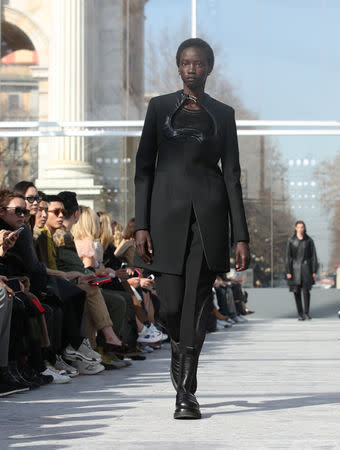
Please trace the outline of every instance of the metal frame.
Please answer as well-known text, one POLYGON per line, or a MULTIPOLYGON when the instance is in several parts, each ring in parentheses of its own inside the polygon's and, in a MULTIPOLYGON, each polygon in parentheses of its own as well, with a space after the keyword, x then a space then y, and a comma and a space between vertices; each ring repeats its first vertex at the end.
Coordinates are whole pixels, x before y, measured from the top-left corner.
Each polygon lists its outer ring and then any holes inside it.
MULTIPOLYGON (((46 122, 30 121, 12 122, 0 122, 0 137, 41 137, 84 136, 92 137, 109 136, 132 136, 137 137, 141 135, 144 120, 119 120, 117 121, 93 121, 71 122, 46 122)), ((281 136, 287 135, 295 136, 299 135, 303 136, 328 135, 340 135, 340 121, 302 121, 248 120, 238 120, 236 123, 239 136, 281 136)))

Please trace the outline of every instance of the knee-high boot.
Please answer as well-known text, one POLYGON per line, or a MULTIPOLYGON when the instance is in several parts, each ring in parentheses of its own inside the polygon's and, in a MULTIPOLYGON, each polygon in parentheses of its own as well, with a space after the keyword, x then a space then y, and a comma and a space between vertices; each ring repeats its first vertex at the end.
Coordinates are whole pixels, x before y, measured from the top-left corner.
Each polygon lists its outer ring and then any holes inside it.
MULTIPOLYGON (((195 345, 193 348, 194 363, 193 372, 192 383, 189 389, 192 394, 195 394, 197 387, 197 371, 199 358, 205 338, 206 334, 206 326, 208 317, 210 312, 212 308, 211 298, 207 298, 200 309, 197 316, 197 320, 195 336, 195 345)), ((179 377, 179 364, 180 344, 172 339, 171 342, 171 359, 170 374, 173 385, 176 391, 177 389, 177 381, 179 377)))
POLYGON ((180 349, 179 358, 179 376, 177 385, 176 406, 174 417, 176 419, 200 419, 201 415, 199 405, 194 394, 190 392, 192 385, 193 379, 196 375, 196 371, 197 367, 195 362, 194 347, 184 347, 180 349))

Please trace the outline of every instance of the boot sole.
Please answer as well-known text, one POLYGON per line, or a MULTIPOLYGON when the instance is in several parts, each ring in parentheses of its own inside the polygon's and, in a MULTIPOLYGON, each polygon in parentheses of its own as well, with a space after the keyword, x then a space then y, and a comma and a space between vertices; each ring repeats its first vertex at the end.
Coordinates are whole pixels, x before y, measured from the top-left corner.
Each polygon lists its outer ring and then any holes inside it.
POLYGON ((201 419, 201 413, 198 411, 196 411, 188 409, 179 409, 181 410, 176 410, 174 414, 174 419, 184 419, 188 420, 201 419))

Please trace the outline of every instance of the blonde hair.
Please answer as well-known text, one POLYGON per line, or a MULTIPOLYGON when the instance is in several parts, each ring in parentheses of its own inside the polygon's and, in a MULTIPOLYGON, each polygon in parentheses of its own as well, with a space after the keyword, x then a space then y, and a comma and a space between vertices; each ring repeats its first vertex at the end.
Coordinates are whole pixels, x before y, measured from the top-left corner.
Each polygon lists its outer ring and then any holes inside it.
POLYGON ((117 248, 122 240, 123 238, 123 227, 120 223, 116 222, 115 227, 115 229, 112 240, 113 245, 117 248))
POLYGON ((100 236, 100 226, 99 219, 96 213, 91 208, 84 206, 80 206, 80 216, 78 222, 71 227, 71 232, 75 240, 80 240, 86 238, 90 238, 93 240, 98 240, 100 236))
POLYGON ((111 222, 112 224, 112 218, 110 214, 105 212, 98 212, 99 219, 100 223, 100 241, 104 250, 105 251, 110 243, 112 242, 113 236, 111 222))

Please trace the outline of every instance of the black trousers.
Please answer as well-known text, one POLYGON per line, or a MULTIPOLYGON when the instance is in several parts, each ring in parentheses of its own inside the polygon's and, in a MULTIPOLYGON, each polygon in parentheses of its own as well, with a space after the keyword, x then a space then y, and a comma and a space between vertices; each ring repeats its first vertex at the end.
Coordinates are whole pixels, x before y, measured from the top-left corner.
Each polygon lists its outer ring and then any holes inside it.
POLYGON ((160 317, 166 324, 167 330, 172 340, 179 342, 182 348, 187 346, 194 347, 200 351, 203 344, 206 332, 206 326, 209 315, 212 309, 212 288, 216 274, 209 269, 205 258, 198 224, 195 217, 194 212, 192 212, 188 236, 184 267, 181 275, 168 274, 164 273, 157 274, 155 280, 157 293, 160 299, 160 317))
POLYGON ((298 286, 294 292, 294 295, 298 314, 301 316, 304 314, 309 314, 310 302, 310 289, 306 287, 302 286, 302 287, 298 286), (302 304, 301 291, 303 292, 304 304, 304 311, 302 304))

